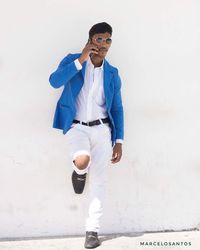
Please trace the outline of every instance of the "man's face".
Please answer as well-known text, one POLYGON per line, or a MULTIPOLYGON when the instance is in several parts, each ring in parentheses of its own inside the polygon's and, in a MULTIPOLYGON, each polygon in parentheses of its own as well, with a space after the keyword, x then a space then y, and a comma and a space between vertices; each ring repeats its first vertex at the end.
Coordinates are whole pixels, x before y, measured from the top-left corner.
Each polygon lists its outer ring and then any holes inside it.
POLYGON ((100 33, 96 34, 91 38, 91 42, 96 46, 97 46, 99 50, 98 55, 99 56, 103 58, 105 57, 110 47, 112 42, 111 37, 111 35, 107 32, 105 33, 100 33))

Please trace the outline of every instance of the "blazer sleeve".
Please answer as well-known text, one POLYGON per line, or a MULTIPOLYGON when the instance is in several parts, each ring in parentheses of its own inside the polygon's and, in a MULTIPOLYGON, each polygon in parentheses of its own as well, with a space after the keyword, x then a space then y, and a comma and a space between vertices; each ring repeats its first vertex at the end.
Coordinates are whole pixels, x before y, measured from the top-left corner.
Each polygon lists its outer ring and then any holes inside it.
POLYGON ((68 54, 60 63, 57 69, 50 75, 49 80, 50 83, 52 87, 57 88, 58 88, 64 85, 75 75, 79 72, 79 71, 76 66, 74 62, 75 59, 74 55, 70 54, 68 54))
POLYGON ((111 113, 113 118, 116 130, 116 138, 114 139, 124 139, 124 114, 122 102, 121 91, 121 81, 120 77, 117 72, 117 74, 115 77, 115 83, 113 100, 111 109, 111 113))

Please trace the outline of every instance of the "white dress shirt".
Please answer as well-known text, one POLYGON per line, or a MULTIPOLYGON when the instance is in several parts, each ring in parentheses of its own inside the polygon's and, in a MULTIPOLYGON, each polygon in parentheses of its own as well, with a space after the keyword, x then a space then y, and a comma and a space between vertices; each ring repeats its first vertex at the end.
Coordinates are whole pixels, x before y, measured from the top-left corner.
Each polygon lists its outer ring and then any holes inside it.
MULTIPOLYGON (((103 83, 104 83, 103 76, 104 78, 103 70, 104 60, 100 67, 94 67, 93 63, 91 61, 90 56, 86 63, 86 67, 85 71, 84 82, 83 87, 82 87, 76 100, 76 114, 75 119, 83 122, 87 122, 104 118, 108 117, 105 100, 104 90, 103 83)), ((77 69, 80 70, 82 69, 82 65, 80 63, 78 59, 74 60, 77 69)), ((124 140, 118 139, 117 138, 116 142, 120 143, 124 140)))
MULTIPOLYGON (((94 67, 94 66, 89 58, 86 63, 86 67, 83 87, 82 87, 78 96, 76 100, 76 117, 75 119, 85 122, 87 122, 99 119, 105 118, 108 116, 105 103, 105 100, 103 84, 103 63, 101 67, 94 67)), ((77 58, 76 62, 75 60, 76 67, 78 63, 79 63, 78 68, 79 70, 82 66, 80 63, 77 58)))

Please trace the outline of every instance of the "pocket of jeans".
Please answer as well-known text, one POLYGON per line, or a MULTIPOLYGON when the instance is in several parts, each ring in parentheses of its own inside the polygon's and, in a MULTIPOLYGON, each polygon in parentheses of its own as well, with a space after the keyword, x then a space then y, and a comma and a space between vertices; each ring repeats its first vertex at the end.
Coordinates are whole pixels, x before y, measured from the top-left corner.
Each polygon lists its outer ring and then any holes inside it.
POLYGON ((111 129, 109 125, 107 124, 103 124, 99 126, 102 126, 102 130, 106 131, 105 132, 105 133, 109 133, 110 134, 111 133, 111 129))
POLYGON ((77 123, 72 123, 71 128, 77 127, 79 124, 77 123))

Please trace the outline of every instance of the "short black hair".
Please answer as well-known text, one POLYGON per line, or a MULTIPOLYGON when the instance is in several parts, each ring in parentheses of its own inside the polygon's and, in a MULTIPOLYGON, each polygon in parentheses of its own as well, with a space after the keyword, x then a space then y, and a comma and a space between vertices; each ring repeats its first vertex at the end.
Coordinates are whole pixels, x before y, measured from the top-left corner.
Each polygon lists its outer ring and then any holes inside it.
POLYGON ((109 24, 105 22, 100 22, 102 23, 98 23, 94 25, 93 25, 89 31, 89 38, 90 38, 94 37, 92 36, 99 33, 104 33, 108 32, 111 36, 112 34, 112 28, 109 24))

